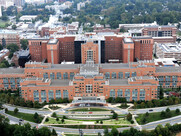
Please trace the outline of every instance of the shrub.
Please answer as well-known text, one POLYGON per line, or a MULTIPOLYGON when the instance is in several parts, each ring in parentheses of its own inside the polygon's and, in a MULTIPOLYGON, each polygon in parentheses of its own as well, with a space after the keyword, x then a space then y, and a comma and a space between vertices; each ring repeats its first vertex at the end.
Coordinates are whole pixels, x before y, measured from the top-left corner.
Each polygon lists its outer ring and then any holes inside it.
POLYGON ((19 110, 17 109, 19 108, 15 108, 14 111, 15 114, 17 114, 19 110))

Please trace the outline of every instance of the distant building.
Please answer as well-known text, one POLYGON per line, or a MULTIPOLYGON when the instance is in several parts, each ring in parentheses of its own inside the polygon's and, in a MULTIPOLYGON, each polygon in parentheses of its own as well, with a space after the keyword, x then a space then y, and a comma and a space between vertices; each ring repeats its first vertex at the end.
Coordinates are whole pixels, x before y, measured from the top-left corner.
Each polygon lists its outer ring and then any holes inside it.
POLYGON ((32 20, 37 18, 37 15, 23 15, 25 16, 21 16, 19 20, 22 21, 32 21, 32 20))
POLYGON ((23 68, 25 67, 25 63, 29 61, 30 61, 31 57, 29 51, 30 50, 21 50, 16 52, 15 52, 12 59, 12 62, 15 63, 15 66, 19 66, 23 68))
POLYGON ((128 30, 137 29, 138 30, 144 28, 146 26, 153 26, 157 25, 157 22, 152 22, 154 23, 147 23, 133 24, 119 24, 119 29, 123 29, 127 31, 128 30))
POLYGON ((155 44, 156 48, 155 46, 156 53, 156 56, 159 58, 174 58, 178 61, 181 62, 181 44, 175 43, 159 43, 155 44))
POLYGON ((4 49, 0 51, 0 63, 3 59, 4 60, 5 57, 9 55, 9 53, 10 53, 8 49, 4 49))
POLYGON ((18 45, 20 48, 20 42, 19 35, 16 31, 10 30, 0 30, 0 44, 4 47, 5 47, 9 44, 13 43, 18 45))
POLYGON ((176 34, 177 28, 175 26, 171 25, 167 25, 163 26, 156 25, 154 26, 145 26, 142 30, 142 35, 145 36, 151 36, 154 40, 154 42, 161 43, 175 43, 176 41, 176 34))
POLYGON ((57 55, 58 59, 57 64, 66 61, 70 62, 71 61, 77 63, 75 64, 85 63, 88 54, 92 54, 96 64, 99 63, 103 63, 110 62, 115 63, 120 62, 127 63, 132 62, 136 60, 152 60, 153 52, 153 40, 151 37, 145 36, 140 37, 126 38, 123 36, 114 34, 110 35, 101 35, 94 33, 86 33, 83 35, 59 35, 56 33, 55 35, 51 35, 50 39, 49 38, 45 39, 46 38, 35 38, 37 39, 31 38, 29 40, 29 47, 31 56, 33 61, 41 62, 45 60, 45 59, 48 59, 48 62, 48 63, 52 63, 51 59, 49 59, 48 58, 48 55, 51 55, 52 57, 49 56, 51 58, 57 59, 48 52, 48 48, 48 44, 49 40, 54 39, 55 39, 59 40, 58 45, 53 46, 53 47, 57 46, 56 50, 58 50, 55 52, 59 52, 59 55, 57 55), (91 52, 87 53, 88 49, 91 52), (88 45, 92 45, 91 47, 88 45))
POLYGON ((16 6, 23 6, 25 4, 25 0, 14 0, 15 7, 16 6))

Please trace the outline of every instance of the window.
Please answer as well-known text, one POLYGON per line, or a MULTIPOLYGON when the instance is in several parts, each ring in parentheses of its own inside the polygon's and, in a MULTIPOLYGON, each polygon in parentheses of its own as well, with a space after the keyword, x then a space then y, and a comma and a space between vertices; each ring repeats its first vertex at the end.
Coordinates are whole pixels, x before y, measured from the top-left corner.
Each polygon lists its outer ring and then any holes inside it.
POLYGON ((140 89, 140 100, 145 100, 145 89, 140 89))
POLYGON ((43 76, 44 79, 47 79, 48 77, 48 73, 44 73, 43 76))
POLYGON ((61 91, 60 90, 56 90, 56 99, 62 98, 61 97, 61 91))
POLYGON ((15 84, 11 84, 11 89, 15 89, 15 84))
POLYGON ((126 89, 125 92, 125 97, 127 101, 130 101, 130 89, 126 89))
POLYGON ((63 75, 63 79, 68 79, 68 73, 66 71, 63 75))
POLYGON ((35 101, 39 101, 39 94, 38 90, 34 90, 33 94, 34 100, 35 101))
POLYGON ((63 98, 68 98, 68 90, 63 90, 63 98))
POLYGON ((172 76, 172 80, 173 82, 177 82, 178 81, 178 77, 176 76, 172 76))
POLYGON ((70 79, 72 80, 74 76, 74 73, 72 71, 70 74, 70 79))
POLYGON ((92 93, 92 86, 93 85, 90 84, 86 85, 86 93, 92 93))
POLYGON ((138 93, 137 89, 133 89, 132 92, 132 100, 136 101, 137 99, 138 93))
POLYGON ((130 72, 125 72, 125 78, 129 78, 130 76, 130 72))
POLYGON ((16 80, 17 82, 18 87, 20 84, 20 82, 21 78, 17 78, 16 80))
POLYGON ((110 97, 115 97, 115 89, 111 89, 110 92, 110 97))
POLYGON ((117 72, 112 72, 112 79, 116 79, 117 78, 116 73, 117 72))
POLYGON ((54 99, 54 94, 53 90, 49 90, 48 94, 49 100, 49 101, 53 99, 54 99))
POLYGON ((117 92, 117 97, 123 97, 123 93, 122 89, 118 89, 117 92))
POLYGON ((15 84, 15 78, 10 78, 10 82, 11 84, 15 84))
POLYGON ((108 79, 110 79, 110 73, 108 72, 105 73, 105 78, 108 79))
POLYGON ((45 90, 41 90, 41 100, 42 102, 46 101, 46 91, 45 90))
POLYGON ((61 79, 61 73, 59 71, 57 74, 57 79, 61 79))
POLYGON ((87 53, 87 60, 93 60, 93 51, 92 50, 88 50, 87 53))
POLYGON ((50 73, 50 79, 55 79, 55 74, 54 73, 50 73))
POLYGON ((123 72, 119 72, 118 74, 118 78, 121 79, 123 79, 123 72))
POLYGON ((3 78, 3 84, 9 84, 8 78, 3 78))
POLYGON ((171 77, 170 76, 166 76, 165 79, 166 83, 167 82, 171 81, 171 77))
POLYGON ((132 72, 132 77, 136 77, 137 76, 136 72, 132 72))

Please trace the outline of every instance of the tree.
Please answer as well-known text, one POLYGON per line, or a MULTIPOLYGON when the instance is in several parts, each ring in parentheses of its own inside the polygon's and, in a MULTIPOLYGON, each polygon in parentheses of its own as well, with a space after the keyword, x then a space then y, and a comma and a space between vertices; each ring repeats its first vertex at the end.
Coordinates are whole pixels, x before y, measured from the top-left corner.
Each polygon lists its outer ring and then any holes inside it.
POLYGON ((0 44, 0 50, 4 49, 3 48, 2 44, 0 44))
POLYGON ((61 122, 64 123, 64 119, 62 118, 61 122))
POLYGON ((40 123, 40 117, 38 113, 36 111, 33 116, 34 119, 36 123, 40 123))
POLYGON ((14 110, 14 114, 17 114, 19 110, 17 109, 19 108, 15 108, 14 110))
POLYGON ((160 96, 159 94, 160 99, 164 99, 163 98, 164 95, 162 86, 160 86, 160 96))
POLYGON ((103 124, 103 121, 101 119, 100 124, 103 124))
POLYGON ((24 39, 22 39, 20 40, 21 48, 24 48, 22 49, 26 50, 28 45, 28 40, 24 39))
POLYGON ((56 129, 52 129, 52 133, 51 136, 57 136, 57 134, 55 130, 56 129))
POLYGON ((19 48, 17 44, 12 43, 12 44, 7 45, 7 49, 9 49, 11 53, 12 53, 16 52, 19 48))
POLYGON ((147 111, 145 115, 147 118, 149 115, 149 113, 147 111))
POLYGON ((14 24, 13 26, 12 24, 12 29, 15 30, 16 30, 17 26, 14 24))
POLYGON ((45 120, 45 122, 48 122, 49 120, 48 116, 45 120))
POLYGON ((113 119, 117 119, 118 118, 118 114, 114 112, 112 117, 113 119))
POLYGON ((114 126, 111 131, 111 134, 114 136, 119 136, 119 132, 118 131, 114 126))
POLYGON ((107 127, 105 130, 104 128, 104 135, 108 135, 109 131, 107 127))
POLYGON ((170 112, 170 109, 168 108, 167 107, 166 112, 170 112))
POLYGON ((5 107, 5 113, 9 112, 8 111, 7 107, 6 109, 5 107))
POLYGON ((142 122, 145 124, 147 120, 146 121, 146 117, 143 117, 142 122))
POLYGON ((52 114, 52 117, 57 117, 57 115, 54 111, 52 114))
POLYGON ((179 114, 180 112, 179 108, 178 110, 177 108, 175 111, 176 114, 179 114))
POLYGON ((35 119, 39 118, 39 115, 36 111, 33 116, 34 120, 35 119))
POLYGON ((166 115, 165 111, 162 111, 160 115, 163 119, 164 117, 165 119, 166 115))
POLYGON ((126 115, 128 116, 126 117, 128 121, 131 121, 132 119, 132 114, 130 113, 126 115))
POLYGON ((58 116, 56 119, 57 123, 59 120, 58 116))

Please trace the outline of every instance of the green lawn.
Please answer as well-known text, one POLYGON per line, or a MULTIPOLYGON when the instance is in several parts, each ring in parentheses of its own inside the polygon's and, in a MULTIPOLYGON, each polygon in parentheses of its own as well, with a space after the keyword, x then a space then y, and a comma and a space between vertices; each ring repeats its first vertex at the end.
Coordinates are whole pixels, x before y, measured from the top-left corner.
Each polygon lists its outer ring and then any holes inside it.
MULTIPOLYGON (((24 120, 30 121, 31 122, 35 122, 34 117, 33 119, 33 114, 30 114, 18 112, 17 114, 14 114, 14 111, 9 111, 6 113, 15 117, 20 118, 24 120)), ((43 117, 41 117, 40 119, 42 122, 43 117)))
MULTIPOLYGON (((160 120, 165 119, 167 118, 163 118, 160 116, 161 112, 156 112, 154 113, 149 113, 149 116, 145 116, 145 114, 139 114, 137 118, 136 116, 136 119, 138 123, 139 124, 144 125, 142 124, 147 124, 147 123, 160 120), (143 122, 143 118, 146 118, 146 122, 143 122)), ((172 117, 176 116, 181 115, 181 113, 177 114, 176 115, 175 111, 171 111, 171 117, 172 117)))
POLYGON ((109 109, 101 108, 78 108, 74 109, 69 110, 71 111, 111 111, 109 109))
POLYGON ((0 28, 5 28, 6 27, 6 23, 9 23, 9 21, 4 21, 0 19, 0 28))

